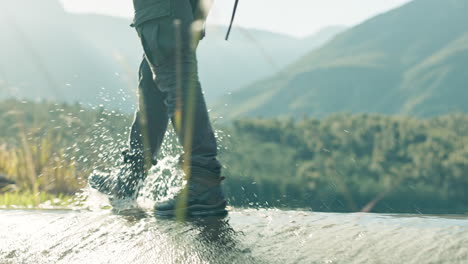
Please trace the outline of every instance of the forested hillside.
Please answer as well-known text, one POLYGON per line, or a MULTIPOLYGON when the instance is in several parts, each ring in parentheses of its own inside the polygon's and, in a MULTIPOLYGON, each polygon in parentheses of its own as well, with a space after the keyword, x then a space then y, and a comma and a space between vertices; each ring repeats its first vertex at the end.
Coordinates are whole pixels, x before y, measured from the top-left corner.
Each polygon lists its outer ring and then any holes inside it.
POLYGON ((464 0, 415 0, 401 7, 373 18, 341 34, 323 47, 308 54, 283 71, 267 79, 253 84, 226 97, 216 108, 218 113, 224 117, 235 118, 246 116, 255 117, 294 116, 299 117, 304 115, 322 117, 335 112, 404 114, 413 116, 426 117, 455 112, 468 112, 468 105, 464 102, 468 95, 468 15, 468 2, 464 0))
MULTIPOLYGON (((217 128, 221 159, 224 166, 225 185, 231 206, 255 206, 303 207, 318 211, 366 211, 396 213, 466 213, 468 209, 468 115, 455 114, 425 120, 370 114, 351 115, 347 114, 335 114, 322 120, 307 118, 301 120, 251 119, 237 121, 228 126, 217 128)), ((21 192, 67 194, 73 194, 86 184, 86 178, 94 168, 112 168, 126 142, 128 126, 131 122, 131 116, 101 109, 90 110, 78 105, 5 101, 0 103, 0 173, 18 182, 21 192)), ((175 141, 168 141, 163 148, 175 150, 164 153, 175 155, 180 152, 175 141)))

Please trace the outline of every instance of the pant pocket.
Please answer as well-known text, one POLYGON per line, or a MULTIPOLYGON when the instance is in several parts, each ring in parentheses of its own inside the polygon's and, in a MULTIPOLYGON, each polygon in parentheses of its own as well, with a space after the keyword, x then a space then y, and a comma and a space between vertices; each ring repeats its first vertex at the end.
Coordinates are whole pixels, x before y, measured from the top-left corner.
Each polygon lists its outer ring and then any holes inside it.
POLYGON ((168 18, 164 18, 162 19, 158 19, 144 23, 137 29, 145 54, 146 58, 151 65, 157 67, 172 64, 175 57, 175 52, 177 45, 175 38, 174 24, 172 23, 172 19, 168 18))

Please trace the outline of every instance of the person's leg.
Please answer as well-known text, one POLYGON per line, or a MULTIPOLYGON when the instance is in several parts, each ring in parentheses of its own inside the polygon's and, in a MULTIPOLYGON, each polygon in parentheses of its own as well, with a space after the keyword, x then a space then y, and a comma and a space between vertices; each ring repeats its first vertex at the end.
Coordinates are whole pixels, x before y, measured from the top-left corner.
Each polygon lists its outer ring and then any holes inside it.
POLYGON ((136 198, 139 187, 144 180, 151 165, 155 164, 155 156, 161 147, 168 123, 167 107, 164 103, 165 94, 158 89, 153 80, 153 74, 145 58, 140 67, 138 92, 139 102, 135 117, 130 133, 129 145, 130 149, 123 152, 123 162, 120 167, 120 169, 115 176, 110 174, 94 173, 90 176, 89 182, 92 187, 103 193, 111 195, 113 199, 136 198))
POLYGON ((138 155, 142 155, 148 159, 154 165, 156 160, 154 160, 161 147, 167 128, 169 117, 168 119, 167 108, 164 102, 166 95, 158 89, 153 79, 153 74, 146 59, 143 59, 139 72, 139 80, 138 99, 139 97, 138 109, 135 114, 135 118, 131 128, 129 141, 130 149, 130 153, 138 155))
POLYGON ((177 128, 179 140, 184 147, 184 153, 181 157, 181 163, 186 169, 190 166, 190 177, 204 176, 207 173, 218 176, 221 174, 221 165, 217 158, 217 145, 216 140, 209 118, 206 105, 198 77, 195 72, 185 80, 189 86, 187 94, 184 95, 183 104, 181 106, 181 118, 179 122, 176 117, 171 118, 173 126, 177 128))
POLYGON ((164 102, 167 108, 167 116, 171 119, 177 134, 184 149, 184 154, 181 159, 183 168, 187 178, 188 184, 175 198, 163 203, 156 204, 155 209, 161 215, 173 215, 180 211, 183 214, 200 215, 225 213, 226 202, 220 186, 221 178, 221 166, 217 158, 217 149, 216 140, 212 129, 198 76, 198 70, 195 49, 197 41, 192 40, 197 37, 192 34, 193 15, 189 0, 173 0, 173 15, 148 21, 137 27, 145 52, 146 58, 152 70, 155 83, 159 90, 166 95, 164 102))
POLYGON ((193 19, 192 8, 189 0, 174 0, 172 17, 163 17, 145 23, 137 28, 144 48, 147 60, 150 65, 156 85, 166 96, 165 101, 168 117, 172 120, 175 130, 184 149, 184 154, 181 159, 188 177, 196 176, 196 172, 215 175, 219 177, 222 168, 217 158, 217 149, 216 140, 210 122, 198 75, 198 71, 196 55, 197 37, 192 32, 192 25, 193 19))

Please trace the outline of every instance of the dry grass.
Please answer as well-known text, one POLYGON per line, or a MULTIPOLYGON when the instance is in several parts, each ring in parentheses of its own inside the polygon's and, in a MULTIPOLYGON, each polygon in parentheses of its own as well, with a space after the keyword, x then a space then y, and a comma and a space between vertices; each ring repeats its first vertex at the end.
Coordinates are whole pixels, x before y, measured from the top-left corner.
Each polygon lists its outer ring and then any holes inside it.
POLYGON ((47 209, 58 208, 66 208, 75 202, 74 198, 71 196, 61 194, 57 195, 42 192, 35 194, 27 192, 14 192, 8 193, 0 194, 0 208, 43 208, 47 209))
POLYGON ((36 193, 43 192, 55 194, 72 194, 83 186, 84 182, 83 180, 85 172, 78 171, 74 161, 68 161, 65 157, 63 149, 56 151, 51 138, 45 137, 38 139, 28 139, 25 134, 21 135, 21 146, 17 148, 7 147, 6 145, 0 146, 0 173, 7 175, 10 179, 15 181, 19 190, 25 192, 36 193))

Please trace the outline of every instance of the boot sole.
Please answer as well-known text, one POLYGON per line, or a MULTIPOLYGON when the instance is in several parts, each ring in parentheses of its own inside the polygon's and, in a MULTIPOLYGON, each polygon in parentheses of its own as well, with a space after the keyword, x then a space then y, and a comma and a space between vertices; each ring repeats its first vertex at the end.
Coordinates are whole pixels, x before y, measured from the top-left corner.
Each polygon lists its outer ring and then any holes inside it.
POLYGON ((174 217, 179 213, 188 217, 195 217, 218 216, 224 216, 228 214, 228 212, 226 209, 227 201, 223 201, 219 203, 214 205, 195 205, 180 209, 163 211, 159 210, 155 210, 155 216, 160 217, 174 217))

